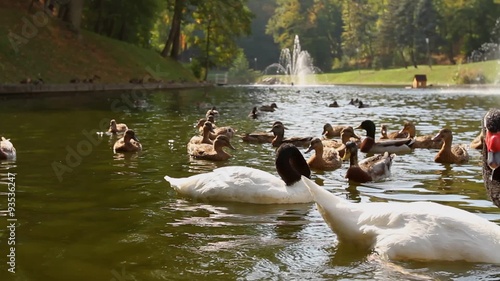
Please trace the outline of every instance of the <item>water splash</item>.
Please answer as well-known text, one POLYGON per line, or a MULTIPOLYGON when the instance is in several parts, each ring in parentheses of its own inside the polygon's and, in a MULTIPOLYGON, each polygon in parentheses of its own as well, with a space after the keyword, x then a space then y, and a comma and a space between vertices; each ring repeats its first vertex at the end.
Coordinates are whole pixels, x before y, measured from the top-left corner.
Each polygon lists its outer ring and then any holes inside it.
POLYGON ((315 84, 314 77, 312 74, 321 73, 321 69, 313 65, 313 60, 307 51, 301 49, 301 47, 298 35, 296 35, 294 39, 294 43, 292 51, 287 48, 282 49, 280 55, 278 63, 274 63, 266 67, 264 71, 264 75, 284 75, 284 77, 279 77, 279 82, 284 83, 298 85, 311 84, 315 84))

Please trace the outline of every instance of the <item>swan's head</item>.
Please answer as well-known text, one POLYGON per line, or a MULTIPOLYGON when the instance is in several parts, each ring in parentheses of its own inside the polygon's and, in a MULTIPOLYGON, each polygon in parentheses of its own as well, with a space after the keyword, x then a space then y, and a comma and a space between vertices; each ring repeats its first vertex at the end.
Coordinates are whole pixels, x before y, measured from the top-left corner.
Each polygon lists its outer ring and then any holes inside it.
POLYGON ((500 165, 500 109, 491 109, 485 116, 483 120, 483 134, 485 137, 485 145, 483 148, 483 156, 486 160, 487 165, 493 170, 492 178, 500 180, 500 172, 495 172, 500 165))
POLYGON ((276 151, 276 159, 275 163, 277 171, 280 176, 287 186, 291 185, 299 181, 300 181, 302 175, 310 178, 311 174, 310 168, 299 149, 292 144, 288 143, 283 143, 276 151))

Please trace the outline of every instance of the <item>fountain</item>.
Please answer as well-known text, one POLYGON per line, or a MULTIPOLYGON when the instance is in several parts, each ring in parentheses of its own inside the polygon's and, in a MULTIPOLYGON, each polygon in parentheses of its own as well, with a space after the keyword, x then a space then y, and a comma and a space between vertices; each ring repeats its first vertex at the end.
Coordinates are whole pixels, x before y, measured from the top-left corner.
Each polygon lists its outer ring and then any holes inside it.
POLYGON ((278 63, 274 63, 266 67, 264 71, 264 75, 286 75, 282 78, 268 78, 269 81, 273 81, 278 84, 283 83, 297 85, 314 84, 314 75, 309 75, 319 73, 322 71, 313 65, 313 60, 307 51, 301 49, 300 42, 297 34, 294 39, 294 44, 292 52, 287 48, 282 49, 280 55, 278 63))

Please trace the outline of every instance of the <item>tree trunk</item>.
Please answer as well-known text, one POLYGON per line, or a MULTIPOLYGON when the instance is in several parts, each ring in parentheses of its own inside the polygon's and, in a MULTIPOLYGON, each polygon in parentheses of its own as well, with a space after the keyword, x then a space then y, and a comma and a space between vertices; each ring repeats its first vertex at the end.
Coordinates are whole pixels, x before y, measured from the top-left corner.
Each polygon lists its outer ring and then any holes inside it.
MULTIPOLYGON (((181 38, 180 28, 177 30, 176 31, 176 35, 175 33, 174 38, 170 55, 170 59, 171 58, 177 61, 180 53, 180 36, 181 38)), ((178 26, 180 27, 180 25, 178 26)))
POLYGON ((182 11, 184 7, 184 0, 175 0, 174 13, 171 26, 170 32, 164 47, 161 53, 162 57, 166 57, 170 54, 172 54, 172 51, 175 40, 176 42, 176 37, 180 36, 181 23, 182 17, 182 11))
POLYGON ((84 0, 73 0, 68 3, 68 11, 63 19, 67 22, 71 24, 71 29, 76 32, 79 33, 81 24, 82 15, 84 3, 84 0))
POLYGON ((408 67, 408 65, 406 59, 405 59, 403 51, 400 49, 399 48, 399 52, 404 64, 405 69, 409 68, 408 67))
POLYGON ((208 18, 207 28, 206 35, 206 51, 205 49, 206 56, 205 71, 203 81, 207 81, 208 75, 208 71, 210 66, 209 57, 210 39, 211 20, 212 19, 208 18))
POLYGON ((97 0, 98 17, 97 18, 94 28, 94 32, 98 34, 101 34, 102 26, 102 16, 103 4, 103 0, 97 0))

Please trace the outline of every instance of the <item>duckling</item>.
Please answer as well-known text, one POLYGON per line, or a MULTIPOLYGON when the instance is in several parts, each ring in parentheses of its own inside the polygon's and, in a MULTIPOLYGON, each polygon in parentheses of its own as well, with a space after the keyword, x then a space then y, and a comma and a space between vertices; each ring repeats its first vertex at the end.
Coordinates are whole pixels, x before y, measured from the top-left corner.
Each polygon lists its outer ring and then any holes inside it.
POLYGON ((236 149, 231 145, 230 140, 227 136, 223 135, 218 135, 213 144, 213 145, 203 143, 196 145, 191 145, 188 152, 193 158, 200 159, 216 161, 224 161, 229 159, 232 156, 223 150, 223 147, 228 147, 234 150, 236 149))
POLYGON ((361 152, 368 153, 383 153, 386 151, 390 153, 406 153, 411 152, 411 147, 414 141, 414 140, 410 138, 406 139, 391 140, 375 142, 375 124, 370 120, 365 120, 355 129, 364 129, 366 132, 366 136, 360 145, 361 152))
POLYGON ((324 138, 328 138, 328 139, 336 137, 340 137, 340 133, 342 130, 343 129, 347 128, 348 126, 339 125, 337 126, 333 126, 329 123, 326 123, 323 128, 323 130, 322 134, 324 138))
POLYGON ((122 123, 116 123, 115 119, 112 119, 110 122, 110 126, 108 130, 108 132, 112 133, 113 134, 120 134, 125 132, 128 128, 126 124, 122 123))
POLYGON ((271 105, 263 105, 260 107, 259 108, 260 111, 274 112, 276 108, 278 108, 276 103, 271 103, 271 105))
POLYGON ((478 134, 470 144, 470 148, 475 149, 479 149, 480 151, 483 147, 484 141, 484 136, 482 130, 479 135, 478 134))
POLYGON ((2 135, 0 142, 0 160, 11 160, 16 158, 16 150, 12 143, 11 143, 9 139, 5 139, 2 135))
POLYGON ((443 144, 443 140, 439 140, 433 141, 434 135, 426 135, 416 136, 416 130, 415 125, 411 122, 406 122, 403 128, 400 132, 409 134, 408 135, 408 137, 414 139, 414 144, 413 142, 412 148, 434 149, 439 149, 441 148, 443 144))
POLYGON ((117 140, 114 145, 113 149, 115 153, 120 152, 137 152, 142 150, 142 146, 137 137, 136 136, 134 131, 130 129, 128 129, 127 131, 126 129, 124 136, 117 140))
POLYGON ((291 143, 295 145, 296 146, 301 146, 305 147, 309 146, 310 143, 312 139, 312 137, 298 137, 284 138, 284 131, 286 128, 282 123, 278 121, 278 124, 276 121, 272 128, 270 132, 273 132, 274 136, 275 136, 271 143, 274 147, 278 147, 283 143, 291 143))
POLYGON ((391 176, 390 170, 395 154, 390 154, 386 151, 383 155, 381 154, 376 155, 366 158, 359 162, 358 161, 358 149, 357 145, 353 142, 347 142, 345 155, 343 156, 343 160, 350 160, 350 166, 346 173, 345 178, 361 183, 372 181, 378 181, 387 178, 391 176))
POLYGON ((327 106, 332 107, 339 107, 339 103, 338 105, 337 101, 335 101, 327 106))
POLYGON ((469 159, 469 155, 467 151, 466 146, 461 144, 452 145, 452 140, 453 138, 451 129, 445 128, 440 130, 438 134, 432 140, 443 140, 443 144, 441 149, 435 157, 435 162, 440 163, 459 164, 468 163, 469 159))
POLYGON ((337 150, 332 148, 324 147, 322 141, 318 138, 313 138, 308 148, 304 153, 309 153, 310 151, 315 150, 315 154, 310 157, 307 161, 309 167, 314 169, 321 170, 335 170, 341 167, 342 159, 340 158, 337 150))
POLYGON ((382 124, 380 129, 381 131, 381 135, 379 139, 391 139, 408 138, 409 136, 407 132, 406 134, 403 130, 399 131, 392 132, 389 134, 387 134, 388 128, 389 127, 385 124, 382 124))
POLYGON ((253 107, 252 111, 250 112, 248 116, 253 119, 257 119, 258 117, 258 112, 257 107, 253 107))
POLYGON ((213 142, 210 138, 210 133, 214 133, 213 125, 210 121, 206 121, 203 126, 202 129, 202 135, 200 136, 193 136, 188 143, 188 152, 189 150, 189 146, 192 144, 198 144, 203 143, 211 145, 213 144, 213 142))

